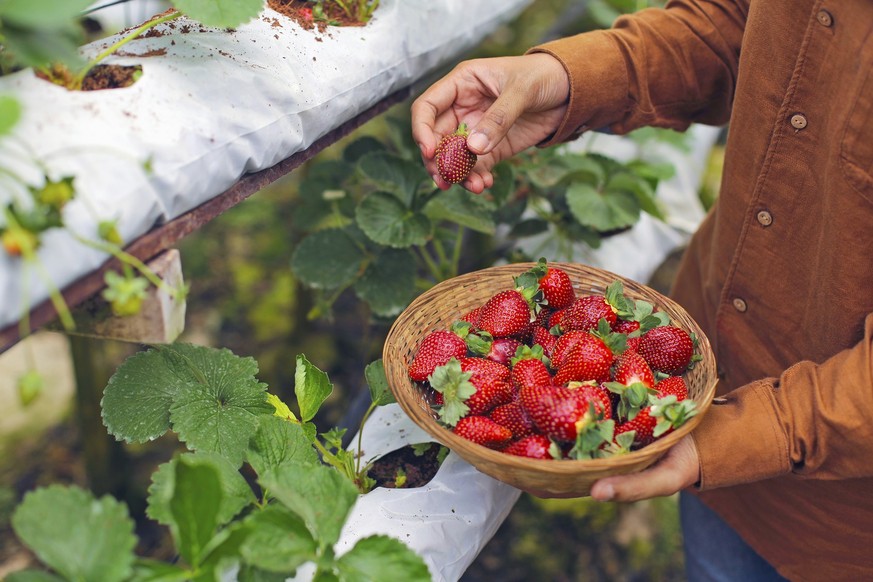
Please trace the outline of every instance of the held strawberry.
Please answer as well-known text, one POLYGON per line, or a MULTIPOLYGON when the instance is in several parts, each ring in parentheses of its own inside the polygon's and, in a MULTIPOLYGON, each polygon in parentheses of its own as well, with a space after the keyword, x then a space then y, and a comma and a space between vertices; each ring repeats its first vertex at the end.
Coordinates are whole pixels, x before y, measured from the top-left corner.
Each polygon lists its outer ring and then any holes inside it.
POLYGON ((439 174, 445 181, 451 184, 463 182, 470 174, 477 161, 477 156, 467 148, 467 138, 469 134, 466 124, 462 123, 454 133, 443 137, 436 147, 436 161, 439 174))

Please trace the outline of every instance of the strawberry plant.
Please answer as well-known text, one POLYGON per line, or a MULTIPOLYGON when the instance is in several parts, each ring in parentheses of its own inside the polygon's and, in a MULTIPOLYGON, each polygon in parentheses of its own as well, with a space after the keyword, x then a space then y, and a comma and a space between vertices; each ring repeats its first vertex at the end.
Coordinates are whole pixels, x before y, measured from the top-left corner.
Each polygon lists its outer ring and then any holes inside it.
MULTIPOLYGON (((149 488, 147 516, 169 529, 179 557, 169 563, 136 556, 134 524, 125 505, 109 496, 97 499, 83 489, 53 485, 29 492, 13 514, 12 525, 17 535, 54 574, 26 570, 9 575, 9 582, 61 579, 115 581, 176 580, 213 580, 236 574, 240 580, 287 577, 308 561, 316 564, 315 579, 349 580, 376 579, 430 580, 428 569, 422 559, 397 539, 379 534, 360 539, 348 552, 339 557, 332 552, 346 517, 360 494, 370 489, 361 453, 341 450, 336 429, 319 436, 312 420, 332 389, 328 376, 301 355, 297 356, 295 378, 296 413, 257 379, 258 365, 252 358, 241 358, 228 351, 184 344, 157 346, 128 358, 117 370, 104 391, 102 416, 111 435, 130 443, 145 443, 172 431, 188 450, 156 468, 149 488), (243 474, 255 474, 249 482, 243 474)), ((393 401, 379 360, 365 370, 374 408, 393 401)))

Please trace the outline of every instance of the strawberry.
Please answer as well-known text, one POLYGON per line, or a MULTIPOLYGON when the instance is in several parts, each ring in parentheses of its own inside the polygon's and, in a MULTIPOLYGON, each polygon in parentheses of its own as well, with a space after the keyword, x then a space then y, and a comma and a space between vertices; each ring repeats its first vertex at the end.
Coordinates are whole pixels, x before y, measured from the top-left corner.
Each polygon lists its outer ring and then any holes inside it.
POLYGON ((544 353, 547 357, 551 357, 558 340, 556 336, 551 334, 545 327, 535 327, 531 339, 532 345, 538 345, 542 348, 544 353))
POLYGON ((475 415, 481 415, 499 405, 507 403, 513 398, 514 392, 510 379, 510 368, 486 358, 470 357, 465 357, 460 359, 461 368, 462 372, 471 374, 469 380, 477 390, 465 401, 470 410, 468 414, 475 415))
POLYGON ((495 407, 488 416, 495 422, 509 429, 515 438, 521 438, 530 435, 534 433, 534 428, 531 420, 521 405, 520 401, 517 400, 495 407))
POLYGON ((475 443, 491 448, 498 449, 502 447, 512 439, 512 434, 509 429, 484 416, 468 416, 463 418, 457 423, 453 429, 454 433, 475 443))
POLYGON ((563 309, 570 306, 576 298, 576 293, 573 289, 573 284, 566 272, 556 267, 549 267, 546 259, 542 258, 526 274, 532 275, 536 280, 537 286, 542 293, 541 303, 547 305, 553 309, 563 309))
POLYGON ((477 156, 467 148, 467 137, 469 133, 465 123, 461 123, 455 132, 442 138, 436 148, 436 159, 438 171, 441 177, 450 184, 459 183, 465 180, 470 174, 477 161, 477 156))
POLYGON ((472 354, 490 359, 503 365, 509 366, 511 358, 515 355, 517 349, 522 345, 519 340, 512 338, 500 338, 494 339, 488 332, 469 333, 465 339, 468 349, 472 354))
POLYGON ((672 375, 678 375, 684 372, 691 363, 694 356, 694 341, 686 331, 678 327, 670 325, 666 325, 653 328, 642 335, 637 351, 644 357, 653 370, 672 375))
POLYGON ((471 326, 475 326, 476 322, 478 321, 479 315, 481 311, 481 306, 480 306, 464 314, 461 318, 461 320, 471 324, 471 326))
POLYGON ((561 322, 561 328, 565 330, 576 330, 587 331, 596 328, 600 319, 604 319, 609 323, 610 327, 617 322, 617 314, 602 295, 587 295, 578 298, 567 308, 561 322))
POLYGON ((618 333, 630 334, 640 329, 640 323, 637 321, 620 319, 612 326, 612 330, 618 333))
POLYGON ((685 400, 688 396, 688 388, 684 379, 680 376, 670 376, 659 381, 654 387, 658 392, 659 396, 663 397, 673 395, 680 401, 685 400))
POLYGON ((423 382, 430 376, 437 367, 445 364, 453 357, 459 358, 465 356, 467 352, 467 346, 464 340, 456 333, 446 330, 437 330, 425 336, 417 350, 413 360, 408 367, 408 375, 413 381, 423 382))
POLYGON ((510 289, 498 293, 493 296, 482 306, 479 318, 475 326, 480 330, 486 331, 495 338, 501 338, 515 336, 524 331, 531 321, 531 310, 530 305, 521 292, 514 289, 510 289))
POLYGON ((546 327, 551 330, 553 328, 561 325, 564 316, 566 312, 566 308, 557 310, 551 313, 546 327))
POLYGON ((599 382, 607 380, 609 376, 609 371, 614 359, 614 354, 611 348, 601 339, 591 334, 586 333, 578 339, 575 345, 566 352, 560 365, 555 374, 554 381, 555 385, 562 385, 572 381, 581 381, 594 380, 599 382))
POLYGON ((532 434, 510 444, 503 451, 504 453, 519 456, 537 459, 550 460, 554 458, 550 452, 552 443, 546 436, 538 434, 532 434))
POLYGON ((590 334, 586 331, 578 330, 573 330, 557 336, 557 340, 552 352, 551 361, 553 368, 559 368, 563 363, 564 357, 568 351, 578 343, 580 339, 590 334))
POLYGON ((645 359, 639 354, 634 351, 630 351, 626 350, 616 358, 613 373, 613 379, 614 381, 628 386, 635 383, 642 383, 647 388, 652 388, 655 383, 654 374, 645 359))
POLYGON ((546 365, 541 359, 531 356, 513 360, 513 364, 511 374, 511 379, 514 385, 520 390, 525 386, 534 387, 552 384, 552 377, 546 365))
POLYGON ((551 385, 553 386, 526 387, 521 390, 520 399, 522 406, 540 432, 552 439, 563 442, 575 441, 580 431, 587 425, 596 421, 593 415, 605 413, 605 409, 598 397, 591 398, 591 394, 577 389, 551 385))
POLYGON ((615 427, 615 436, 632 431, 635 431, 634 446, 642 447, 671 432, 683 424, 698 412, 695 403, 689 399, 677 403, 675 396, 668 396, 664 398, 653 398, 651 403, 643 408, 634 416, 627 421, 615 427))

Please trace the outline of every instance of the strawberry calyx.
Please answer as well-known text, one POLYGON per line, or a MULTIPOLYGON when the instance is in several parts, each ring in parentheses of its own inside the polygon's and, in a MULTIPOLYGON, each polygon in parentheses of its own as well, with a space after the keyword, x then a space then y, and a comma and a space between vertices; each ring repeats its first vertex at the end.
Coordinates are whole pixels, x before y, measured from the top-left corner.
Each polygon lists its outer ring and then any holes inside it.
POLYGON ((690 399, 678 401, 676 395, 670 395, 660 398, 652 398, 649 413, 651 416, 659 419, 653 431, 653 436, 656 438, 663 435, 672 430, 681 426, 699 412, 696 402, 690 399))
POLYGON ((453 357, 446 364, 436 367, 433 372, 427 379, 434 390, 442 395, 443 403, 438 410, 439 419, 447 426, 455 426, 459 420, 468 414, 470 409, 466 402, 477 390, 470 380, 473 372, 464 372, 458 359, 453 357))
POLYGON ((589 408, 576 423, 577 436, 573 446, 568 453, 568 457, 575 459, 591 459, 597 457, 597 452, 606 444, 612 442, 615 428, 614 420, 605 418, 603 412, 598 410, 593 402, 589 402, 589 408))
POLYGON ((617 382, 604 382, 603 385, 612 393, 618 395, 619 399, 617 407, 617 414, 622 418, 632 419, 636 417, 642 409, 651 404, 651 397, 657 395, 658 391, 653 388, 647 386, 643 383, 637 382, 627 385, 617 382))
POLYGON ((545 354, 542 346, 537 344, 532 346, 522 345, 517 349, 515 354, 511 360, 511 365, 514 366, 520 361, 528 359, 534 359, 539 360, 548 366, 550 363, 549 359, 545 354))

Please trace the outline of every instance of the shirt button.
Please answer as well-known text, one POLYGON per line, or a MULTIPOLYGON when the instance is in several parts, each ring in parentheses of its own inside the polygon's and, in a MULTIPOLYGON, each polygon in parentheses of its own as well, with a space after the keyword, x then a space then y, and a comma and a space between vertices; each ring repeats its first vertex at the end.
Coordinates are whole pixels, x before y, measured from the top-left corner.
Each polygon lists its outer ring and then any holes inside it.
POLYGON ((757 213, 757 220, 762 226, 766 227, 771 225, 773 221, 772 216, 768 211, 762 210, 757 213))
POLYGON ((822 9, 817 13, 816 18, 819 23, 823 26, 827 27, 831 27, 833 24, 833 18, 831 14, 826 10, 822 9))
POLYGON ((796 114, 791 117, 790 122, 793 127, 798 130, 801 130, 807 127, 808 122, 805 116, 801 114, 796 114))
POLYGON ((747 305, 745 301, 741 298, 734 298, 732 302, 733 306, 738 312, 743 313, 747 311, 747 305))

